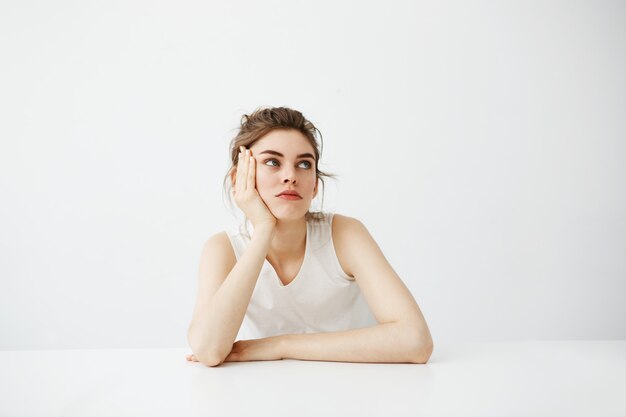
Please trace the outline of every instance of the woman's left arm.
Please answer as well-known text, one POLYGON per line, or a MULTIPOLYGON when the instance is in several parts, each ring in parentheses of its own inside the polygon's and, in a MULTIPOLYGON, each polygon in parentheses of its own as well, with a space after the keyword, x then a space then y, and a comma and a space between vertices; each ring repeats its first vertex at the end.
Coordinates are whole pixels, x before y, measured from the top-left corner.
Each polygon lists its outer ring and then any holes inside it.
POLYGON ((338 332, 284 335, 281 340, 282 356, 287 358, 311 360, 362 362, 391 362, 426 363, 433 352, 433 340, 423 315, 413 296, 386 259, 383 253, 366 228, 359 220, 335 213, 333 227, 333 240, 336 251, 346 272, 354 277, 369 307, 379 324, 369 327, 338 332))

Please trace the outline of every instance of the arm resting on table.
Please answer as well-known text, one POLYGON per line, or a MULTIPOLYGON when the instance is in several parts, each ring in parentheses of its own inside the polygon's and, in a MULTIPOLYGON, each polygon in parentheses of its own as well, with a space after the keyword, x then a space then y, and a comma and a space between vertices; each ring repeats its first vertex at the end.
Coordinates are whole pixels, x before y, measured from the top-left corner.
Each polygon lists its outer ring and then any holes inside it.
POLYGON ((283 358, 291 359, 352 362, 397 363, 408 363, 425 364, 431 356, 433 349, 432 339, 422 340, 413 336, 415 327, 401 322, 380 323, 374 326, 337 332, 283 335, 282 347, 283 353, 283 358))

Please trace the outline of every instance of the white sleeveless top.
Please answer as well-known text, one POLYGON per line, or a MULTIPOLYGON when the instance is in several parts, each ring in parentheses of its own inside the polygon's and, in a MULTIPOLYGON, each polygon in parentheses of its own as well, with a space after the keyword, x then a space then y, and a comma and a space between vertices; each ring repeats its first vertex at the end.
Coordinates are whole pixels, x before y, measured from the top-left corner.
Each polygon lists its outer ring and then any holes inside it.
MULTIPOLYGON (((309 333, 341 331, 370 326, 377 324, 356 282, 343 271, 337 258, 332 239, 331 228, 334 213, 325 213, 324 220, 307 222, 305 255, 300 271, 288 285, 283 284, 269 261, 265 259, 236 340, 255 339, 284 334, 309 333)), ((226 230, 238 261, 242 256, 250 241, 241 225, 238 230, 226 230)), ((253 225, 248 221, 248 229, 253 236, 253 225)))

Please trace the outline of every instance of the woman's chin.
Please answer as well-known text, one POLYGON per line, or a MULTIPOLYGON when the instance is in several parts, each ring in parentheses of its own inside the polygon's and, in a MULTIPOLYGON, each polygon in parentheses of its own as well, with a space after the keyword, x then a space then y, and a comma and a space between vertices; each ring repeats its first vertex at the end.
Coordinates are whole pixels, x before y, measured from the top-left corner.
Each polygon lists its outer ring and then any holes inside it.
POLYGON ((272 215, 279 221, 289 221, 300 220, 306 215, 308 208, 303 206, 299 207, 295 207, 295 205, 288 206, 284 205, 280 207, 274 207, 270 208, 272 215))

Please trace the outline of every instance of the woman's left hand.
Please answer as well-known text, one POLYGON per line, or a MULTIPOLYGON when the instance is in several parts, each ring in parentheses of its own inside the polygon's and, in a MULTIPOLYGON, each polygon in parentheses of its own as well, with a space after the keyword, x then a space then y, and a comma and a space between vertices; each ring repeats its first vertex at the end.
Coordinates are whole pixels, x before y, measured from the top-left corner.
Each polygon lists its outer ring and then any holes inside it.
MULTIPOLYGON (((223 362, 263 361, 270 360, 283 360, 282 349, 282 340, 281 336, 273 336, 267 338, 244 340, 239 340, 234 343, 230 353, 223 362)), ((199 362, 193 354, 190 354, 185 357, 189 361, 199 362)))

